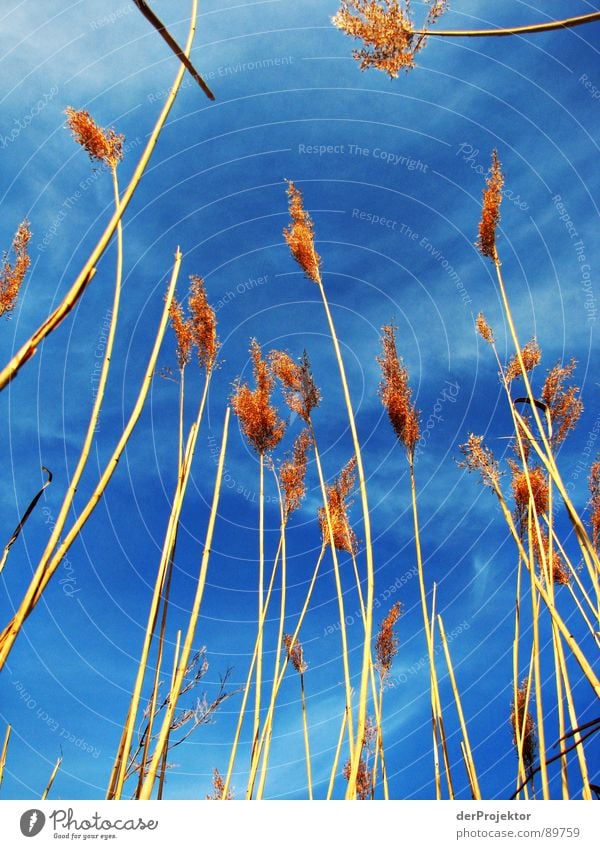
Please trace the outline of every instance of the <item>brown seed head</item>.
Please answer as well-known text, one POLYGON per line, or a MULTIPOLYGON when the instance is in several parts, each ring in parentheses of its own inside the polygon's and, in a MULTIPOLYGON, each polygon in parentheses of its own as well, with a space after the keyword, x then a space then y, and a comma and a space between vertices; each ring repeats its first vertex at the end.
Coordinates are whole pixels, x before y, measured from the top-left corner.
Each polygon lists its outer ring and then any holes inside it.
POLYGON ((74 136, 75 140, 84 148, 92 160, 98 160, 114 169, 123 156, 123 146, 124 136, 116 133, 113 129, 105 130, 98 126, 86 110, 76 110, 69 107, 65 110, 67 117, 67 123, 74 136))
MULTIPOLYGON (((206 795, 206 800, 222 800, 225 783, 218 769, 216 767, 213 772, 213 777, 212 781, 213 785, 213 792, 206 795)), ((233 795, 229 789, 226 796, 226 800, 233 800, 233 795)))
POLYGON ((391 668, 393 660, 398 650, 399 641, 394 632, 394 627, 401 614, 402 610, 401 604, 398 600, 391 608, 389 612, 382 622, 376 639, 375 648, 377 663, 377 667, 382 680, 386 677, 391 668))
POLYGON ((320 268, 320 258, 314 247, 314 226, 309 214, 304 208, 301 192, 297 189, 293 182, 288 181, 289 212, 292 220, 290 226, 284 229, 283 234, 293 256, 304 272, 307 278, 320 285, 321 281, 320 268))
POLYGON ((215 311, 208 302, 204 283, 201 277, 192 275, 190 278, 191 282, 189 304, 193 342, 197 349, 198 358, 201 366, 210 371, 214 366, 219 347, 216 328, 217 324, 215 311))
POLYGON ((298 508, 306 492, 305 481, 309 448, 313 444, 309 431, 305 428, 297 438, 293 446, 291 459, 285 461, 282 465, 280 471, 280 479, 284 494, 284 514, 286 521, 290 514, 298 508))
MULTIPOLYGON (((520 353, 524 368, 527 373, 531 372, 539 363, 541 359, 541 351, 535 338, 534 338, 524 346, 520 353)), ((506 369, 505 376, 508 383, 518 377, 522 377, 522 372, 518 356, 516 355, 511 358, 506 369)))
POLYGON ((193 341, 192 336, 191 319, 185 319, 181 304, 174 298, 169 309, 169 314, 171 322, 177 341, 177 358, 179 369, 183 370, 190 360, 193 341))
POLYGON ((9 262, 8 253, 3 253, 2 266, 0 273, 0 316, 9 315, 14 309, 19 292, 30 264, 30 258, 27 250, 31 235, 28 221, 24 220, 19 226, 12 242, 12 249, 15 258, 13 263, 9 262))
POLYGON ((591 494, 590 504, 592 540, 593 544, 597 550, 600 548, 600 460, 596 460, 592 465, 590 472, 588 483, 591 494))
POLYGON ((291 410, 297 413, 304 421, 308 423, 313 409, 319 405, 321 398, 320 392, 316 385, 312 376, 309 359, 306 350, 303 354, 300 364, 296 363, 285 351, 272 351, 269 356, 271 368, 274 374, 281 382, 285 400, 291 410))
MULTIPOLYGON (((370 797, 372 788, 372 773, 363 757, 361 759, 358 766, 356 781, 356 793, 359 800, 366 800, 370 797)), ((349 781, 351 774, 351 762, 349 758, 344 767, 343 772, 344 777, 349 781)))
POLYGON ((492 156, 492 162, 489 176, 486 179, 486 187, 483 191, 483 198, 482 215, 479 226, 479 233, 477 245, 483 256, 487 256, 493 260, 497 260, 496 243, 496 230, 500 220, 500 209, 502 198, 502 190, 504 183, 504 176, 501 171, 497 151, 493 149, 492 156))
POLYGON ((410 461, 412 462, 416 445, 420 438, 419 413, 411 402, 412 391, 408 383, 409 377, 408 372, 398 358, 395 339, 395 332, 396 328, 392 325, 386 325, 382 328, 383 334, 382 342, 384 354, 376 359, 382 371, 382 380, 379 387, 379 393, 383 404, 386 408, 392 425, 398 438, 405 447, 410 461))
MULTIPOLYGON (((341 7, 332 20, 333 24, 348 35, 363 42, 364 47, 353 50, 353 57, 360 62, 361 70, 373 67, 385 72, 392 78, 396 78, 401 70, 408 72, 415 64, 415 54, 425 46, 426 40, 425 35, 416 33, 412 17, 410 0, 342 0, 341 7)), ((447 0, 430 0, 428 13, 425 20, 425 26, 432 25, 447 8, 447 0)))
POLYGON ((508 462, 512 472, 511 484, 515 503, 515 511, 522 528, 526 527, 530 498, 529 486, 531 486, 531 494, 533 501, 533 506, 536 514, 541 515, 547 512, 549 493, 547 477, 540 466, 529 468, 526 472, 510 459, 508 462))
POLYGON ((549 370, 541 393, 543 402, 548 406, 553 428, 552 444, 556 446, 562 443, 568 434, 576 425, 583 410, 583 404, 579 396, 579 387, 571 386, 565 389, 564 384, 565 380, 571 377, 576 366, 576 361, 572 359, 567 365, 562 367, 559 363, 549 370))
POLYGON ((525 715, 525 707, 527 699, 527 682, 525 679, 517 691, 516 707, 514 701, 511 707, 510 724, 513 730, 513 744, 517 746, 517 728, 523 744, 522 750, 523 760, 526 769, 529 770, 533 767, 537 750, 537 740, 535 723, 532 715, 528 710, 525 715))
POLYGON ((479 333, 484 340, 493 345, 495 341, 492 329, 487 322, 482 312, 480 312, 477 317, 476 322, 476 326, 479 333))
MULTIPOLYGON (((342 470, 339 476, 333 484, 326 487, 327 499, 332 529, 334 546, 338 550, 353 554, 358 551, 358 540, 353 530, 350 526, 348 516, 348 509, 351 503, 347 500, 354 487, 355 481, 355 471, 356 461, 353 457, 342 470)), ((330 538, 326 512, 323 506, 319 511, 319 520, 324 543, 330 543, 330 538)))
POLYGON ((285 647, 287 652, 288 658, 298 673, 302 675, 307 671, 307 665, 304 660, 302 645, 297 639, 292 645, 293 636, 289 634, 285 634, 283 638, 285 647))
POLYGON ((274 379, 267 361, 262 359, 259 343, 253 338, 250 345, 250 354, 252 359, 256 388, 252 391, 247 384, 242 384, 237 380, 231 400, 233 411, 239 418, 243 432, 259 455, 272 451, 279 443, 283 436, 285 428, 284 422, 278 417, 277 409, 269 403, 274 384, 274 379))
POLYGON ((484 485, 488 486, 495 490, 499 487, 499 482, 501 473, 497 462, 492 451, 483 445, 483 436, 478 436, 470 433, 467 443, 460 445, 460 449, 465 457, 464 461, 459 462, 459 467, 465 468, 469 471, 480 471, 484 485))

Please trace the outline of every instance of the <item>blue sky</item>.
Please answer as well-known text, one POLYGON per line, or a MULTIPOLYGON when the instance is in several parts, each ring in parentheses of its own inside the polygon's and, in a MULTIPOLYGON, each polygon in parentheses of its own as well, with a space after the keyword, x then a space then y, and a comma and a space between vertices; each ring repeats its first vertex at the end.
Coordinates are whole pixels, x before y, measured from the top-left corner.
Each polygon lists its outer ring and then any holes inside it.
MULTIPOLYGON (((301 276, 282 239, 288 218, 284 179, 296 181, 313 216, 325 281, 345 359, 363 448, 374 526, 377 626, 393 600, 401 599, 400 648, 384 703, 384 730, 392 796, 429 799, 434 794, 425 652, 417 584, 406 463, 377 397, 379 328, 393 318, 427 439, 416 468, 427 586, 435 581, 485 797, 506 798, 514 788, 515 759, 508 725, 516 554, 491 495, 454 463, 469 432, 486 433, 496 454, 505 452, 510 424, 491 352, 474 333, 474 317, 483 309, 505 355, 511 351, 491 264, 474 247, 484 177, 492 148, 497 148, 507 179, 498 246, 521 341, 537 336, 545 357, 538 378, 559 359, 575 357, 585 410, 577 432, 560 451, 561 470, 578 507, 585 508, 587 470, 597 450, 598 420, 598 187, 598 25, 525 39, 430 40, 413 72, 394 81, 375 71, 361 73, 351 57, 352 42, 329 25, 337 3, 323 0, 212 3, 202 3, 193 60, 215 90, 214 105, 187 79, 124 222, 125 274, 123 304, 105 408, 76 508, 84 503, 126 419, 149 353, 176 245, 185 253, 179 291, 183 296, 188 274, 201 274, 218 315, 222 365, 214 377, 193 471, 178 554, 170 644, 187 615, 199 563, 215 469, 211 454, 234 378, 248 372, 248 339, 298 355, 307 348, 324 398, 314 420, 327 477, 333 478, 352 453, 333 353, 317 288, 301 276), (574 246, 554 201, 559 194, 585 248, 593 284, 587 292, 574 246)), ((62 746, 64 761, 52 793, 57 798, 103 798, 126 709, 175 480, 177 388, 157 378, 142 417, 105 497, 30 619, 0 678, 0 717, 14 727, 2 794, 5 799, 40 795, 62 746)), ((64 128, 65 107, 87 108, 101 124, 125 133, 128 153, 119 169, 125 186, 176 70, 176 61, 130 1, 115 0, 63 3, 10 0, 0 15, 0 199, 0 245, 7 247, 24 216, 32 222, 32 269, 14 315, 0 327, 0 355, 4 363, 63 297, 111 212, 110 175, 96 172, 64 128)), ((110 248, 77 309, 0 397, 0 536, 7 539, 41 479, 40 465, 51 467, 55 479, 13 550, 2 578, 4 621, 19 601, 48 535, 48 517, 57 514, 91 409, 95 353, 112 300, 114 253, 110 248)), ((225 481, 196 645, 206 646, 210 667, 204 683, 209 696, 229 666, 233 688, 244 681, 255 632, 258 466, 233 420, 225 481)), ((343 709, 337 603, 329 559, 301 636, 309 666, 306 683, 317 792, 323 794, 343 709)), ((215 724, 198 730, 176 753, 167 791, 169 798, 203 798, 215 766, 225 770, 239 702, 238 695, 224 705, 215 724)), ((271 797, 302 797, 305 781, 298 680, 290 674, 281 692, 267 792, 271 797)), ((454 2, 442 25, 447 28, 527 23, 593 11, 597 4, 554 0, 540 4, 508 0, 504 3, 454 2)), ((299 611, 321 541, 314 518, 319 502, 317 476, 311 463, 308 498, 289 530, 289 629, 299 611)), ((343 562, 354 684, 358 688, 361 628, 350 563, 343 562)), ((190 3, 158 0, 152 5, 175 35, 184 40, 190 3)), ((591 692, 572 669, 581 722, 598 714, 591 692)), ((454 718, 449 741, 460 795, 468 795, 454 718)), ((267 510, 267 551, 272 559, 277 543, 278 512, 271 500, 267 510)), ((247 727, 233 785, 243 795, 249 731, 247 727)), ((174 340, 168 333, 159 365, 175 367, 174 340)), ((267 669, 272 667, 276 621, 269 619, 267 669)), ((188 377, 190 417, 202 386, 188 377)), ((598 779, 598 749, 590 748, 590 780, 598 779)), ((289 449, 299 426, 292 421, 281 450, 289 449)), ((359 537, 363 538, 358 500, 351 513, 359 537)), ((452 717, 451 693, 445 677, 441 695, 452 717)), ((549 709, 547 735, 555 741, 556 715, 549 709)))

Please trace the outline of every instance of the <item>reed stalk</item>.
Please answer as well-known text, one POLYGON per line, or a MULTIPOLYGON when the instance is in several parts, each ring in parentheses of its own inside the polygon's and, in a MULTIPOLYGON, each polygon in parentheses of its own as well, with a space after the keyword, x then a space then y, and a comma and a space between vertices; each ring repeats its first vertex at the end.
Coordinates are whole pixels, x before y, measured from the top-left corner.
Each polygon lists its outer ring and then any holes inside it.
POLYGON ((163 757, 167 737, 171 726, 188 665, 198 621, 206 580, 219 501, 227 443, 230 407, 226 411, 217 471, 204 549, 196 591, 189 619, 187 630, 173 682, 152 758, 139 798, 143 800, 150 800, 158 769, 163 757))
POLYGON ((10 723, 6 729, 2 750, 0 752, 0 788, 3 782, 4 772, 7 757, 8 747, 12 729, 10 723))
POLYGON ((41 798, 42 802, 46 800, 54 783, 57 774, 62 763, 63 758, 62 753, 57 760, 41 798))
MULTIPOLYGON (((204 387, 196 419, 190 430, 185 450, 183 462, 180 468, 164 540, 159 566, 151 600, 141 653, 127 716, 113 770, 113 779, 109 785, 107 797, 120 800, 126 778, 127 764, 135 727, 144 680, 146 675, 150 650, 154 635, 167 578, 174 555, 181 512, 191 472, 192 463, 209 387, 212 372, 209 368, 206 374, 204 387)), ((150 720, 151 727, 153 719, 151 715, 150 720)))

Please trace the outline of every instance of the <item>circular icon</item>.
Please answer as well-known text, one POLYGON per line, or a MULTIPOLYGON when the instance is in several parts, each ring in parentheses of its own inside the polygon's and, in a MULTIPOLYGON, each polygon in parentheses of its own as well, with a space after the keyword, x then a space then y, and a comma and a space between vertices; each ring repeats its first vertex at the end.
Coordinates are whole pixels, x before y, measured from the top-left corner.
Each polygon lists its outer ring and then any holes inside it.
POLYGON ((27 837, 33 837, 39 834, 42 830, 45 824, 45 815, 41 810, 35 809, 31 809, 22 814, 20 821, 20 828, 23 835, 27 837))

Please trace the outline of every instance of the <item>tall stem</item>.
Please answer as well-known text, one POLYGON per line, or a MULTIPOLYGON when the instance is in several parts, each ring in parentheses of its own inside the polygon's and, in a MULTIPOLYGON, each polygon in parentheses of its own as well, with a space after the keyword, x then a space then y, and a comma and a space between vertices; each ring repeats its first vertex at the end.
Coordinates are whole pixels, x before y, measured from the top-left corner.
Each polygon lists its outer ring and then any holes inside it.
POLYGON ((229 406, 226 411, 217 471, 204 548, 195 596, 177 669, 171 688, 169 697, 153 755, 140 795, 141 800, 150 800, 157 772, 163 757, 167 738, 170 730, 188 666, 197 625, 204 591, 219 501, 226 452, 230 411, 229 406))
POLYGON ((555 30, 575 27, 600 20, 600 11, 561 20, 520 26, 509 28, 492 28, 477 30, 415 30, 413 35, 419 35, 443 37, 499 37, 523 34, 533 34, 555 30))
POLYGON ((362 747, 365 733, 371 656, 371 645, 373 614, 374 584, 374 568, 372 552, 372 541, 369 508, 362 454, 356 426, 345 369, 338 340, 323 284, 320 281, 319 286, 338 364, 353 442, 360 488, 365 537, 365 546, 367 573, 367 591, 365 633, 359 695, 357 729, 346 798, 354 798, 356 794, 356 781, 362 747))

